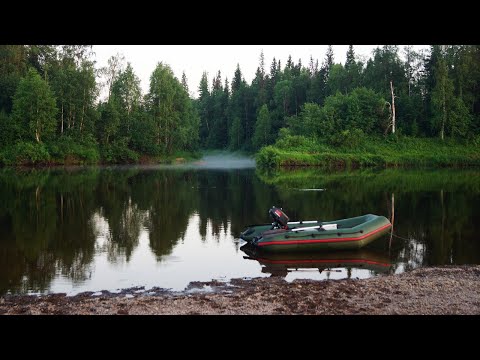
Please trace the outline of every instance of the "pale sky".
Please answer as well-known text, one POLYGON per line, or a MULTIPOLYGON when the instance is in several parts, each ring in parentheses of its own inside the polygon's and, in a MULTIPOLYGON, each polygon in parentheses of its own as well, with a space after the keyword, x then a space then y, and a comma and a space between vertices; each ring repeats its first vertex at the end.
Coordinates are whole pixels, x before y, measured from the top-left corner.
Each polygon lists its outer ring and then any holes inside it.
MULTIPOLYGON (((282 70, 290 54, 296 64, 301 57, 303 66, 308 66, 311 54, 314 60, 319 59, 319 67, 324 59, 328 45, 94 45, 93 49, 97 63, 97 68, 106 66, 108 58, 118 53, 122 54, 125 58, 125 63, 130 62, 136 75, 140 78, 143 95, 148 92, 150 76, 159 61, 165 63, 171 67, 176 77, 181 81, 182 71, 187 75, 189 90, 192 96, 196 97, 198 87, 203 71, 207 71, 210 87, 213 78, 220 69, 223 83, 228 76, 230 85, 238 62, 246 82, 250 84, 258 67, 260 54, 263 48, 265 60, 265 69, 268 74, 273 57, 281 61, 282 70)), ((354 45, 355 54, 367 60, 371 55, 373 49, 380 45, 354 45)), ((335 63, 344 63, 348 45, 333 45, 335 63)), ((415 50, 427 47, 420 45, 414 45, 415 50)), ((400 45, 401 54, 404 46, 400 45)))

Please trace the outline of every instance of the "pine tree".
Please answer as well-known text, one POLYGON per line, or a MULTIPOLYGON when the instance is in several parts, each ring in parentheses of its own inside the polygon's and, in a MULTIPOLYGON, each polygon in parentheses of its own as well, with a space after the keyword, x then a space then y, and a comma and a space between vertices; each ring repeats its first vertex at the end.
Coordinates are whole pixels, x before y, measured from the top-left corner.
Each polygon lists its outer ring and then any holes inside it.
POLYGON ((210 105, 210 93, 209 91, 207 73, 203 72, 198 89, 199 95, 197 103, 198 105, 198 111, 200 119, 200 127, 199 131, 200 143, 201 146, 205 146, 206 140, 208 136, 210 129, 210 112, 211 114, 210 105))
POLYGON ((182 80, 181 80, 183 88, 184 88, 188 95, 189 92, 188 83, 186 75, 184 71, 182 73, 182 80))
POLYGON ((310 55, 310 59, 308 71, 310 76, 312 77, 315 76, 318 70, 318 60, 317 62, 317 66, 316 68, 314 60, 312 56, 313 55, 310 55))
POLYGON ((256 71, 255 77, 252 82, 252 86, 251 86, 254 98, 255 109, 266 103, 267 99, 266 79, 264 65, 264 61, 263 50, 260 55, 259 65, 256 71))
MULTIPOLYGON (((326 54, 326 58, 325 63, 326 65, 327 75, 334 63, 334 55, 332 45, 328 45, 327 51, 326 54)), ((352 47, 352 51, 353 53, 353 49, 352 47)))
POLYGON ((260 65, 259 63, 260 71, 263 78, 265 75, 265 66, 264 53, 262 48, 260 56, 260 65))
POLYGON ((12 109, 12 99, 20 80, 26 73, 27 66, 26 57, 26 48, 22 45, 0 45, 0 111, 4 110, 6 113, 10 113, 12 109))
POLYGON ((348 71, 351 67, 355 65, 355 56, 354 52, 353 45, 349 45, 349 48, 346 55, 345 69, 348 71))
POLYGON ((244 137, 244 130, 243 128, 241 119, 237 116, 235 118, 234 116, 229 132, 229 146, 231 150, 237 150, 242 148, 244 137))
POLYGON ((217 76, 213 78, 212 87, 212 93, 215 90, 222 90, 221 72, 219 71, 218 70, 217 76))
POLYGON ((270 67, 270 79, 274 82, 276 81, 277 73, 277 65, 275 57, 274 56, 272 63, 270 67))
POLYGON ((292 56, 290 54, 287 60, 286 67, 286 69, 292 70, 294 66, 294 64, 292 60, 292 56))
POLYGON ((230 96, 230 91, 228 79, 226 76, 225 81, 224 87, 223 89, 226 96, 228 99, 230 96))
POLYGON ((237 64, 237 67, 235 71, 233 80, 232 81, 232 93, 238 90, 239 90, 240 87, 242 83, 242 75, 239 64, 237 64))

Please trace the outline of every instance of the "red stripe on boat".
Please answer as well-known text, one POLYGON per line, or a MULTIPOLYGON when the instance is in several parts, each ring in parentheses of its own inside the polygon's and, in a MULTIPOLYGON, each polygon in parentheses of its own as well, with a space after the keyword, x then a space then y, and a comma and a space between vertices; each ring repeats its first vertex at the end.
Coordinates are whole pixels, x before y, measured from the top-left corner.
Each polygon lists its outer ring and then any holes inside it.
POLYGON ((359 241, 364 239, 371 235, 372 235, 385 229, 386 228, 391 226, 391 224, 387 224, 378 229, 366 234, 359 237, 341 238, 316 239, 306 240, 297 240, 277 241, 261 242, 257 244, 257 246, 278 245, 306 244, 317 243, 331 242, 332 243, 336 242, 351 241, 359 241))

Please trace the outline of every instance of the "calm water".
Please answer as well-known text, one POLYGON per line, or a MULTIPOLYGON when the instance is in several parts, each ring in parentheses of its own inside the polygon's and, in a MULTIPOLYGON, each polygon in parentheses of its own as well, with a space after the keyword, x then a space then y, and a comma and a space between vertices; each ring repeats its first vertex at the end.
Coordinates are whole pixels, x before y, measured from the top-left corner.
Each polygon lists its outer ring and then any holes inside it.
POLYGON ((0 294, 64 292, 74 294, 84 291, 114 290, 135 286, 160 287, 183 290, 190 281, 228 280, 236 277, 283 276, 288 281, 298 278, 324 279, 351 278, 364 278, 393 272, 398 273, 422 266, 453 264, 480 264, 480 170, 405 170, 361 171, 326 173, 319 170, 284 171, 271 173, 258 172, 249 159, 230 159, 226 162, 219 158, 210 157, 189 166, 174 166, 86 168, 35 170, 0 169, 0 294), (269 222, 267 211, 272 205, 281 206, 292 220, 311 219, 331 220, 373 213, 394 218, 394 236, 388 235, 361 251, 324 254, 269 256, 250 253, 237 238, 246 225, 269 222))

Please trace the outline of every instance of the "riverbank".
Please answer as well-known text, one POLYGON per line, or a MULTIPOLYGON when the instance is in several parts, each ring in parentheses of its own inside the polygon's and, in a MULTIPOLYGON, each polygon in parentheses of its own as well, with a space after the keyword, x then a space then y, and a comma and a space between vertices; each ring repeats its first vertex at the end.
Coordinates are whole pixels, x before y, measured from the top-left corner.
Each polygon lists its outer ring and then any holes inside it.
POLYGON ((88 143, 76 142, 68 138, 56 143, 50 143, 46 144, 42 143, 20 142, 2 149, 0 147, 0 166, 45 167, 80 165, 149 164, 172 164, 183 163, 194 160, 198 160, 203 154, 199 151, 177 151, 168 155, 149 155, 134 151, 123 146, 105 146, 101 148, 96 144, 92 142, 88 143))
POLYGON ((399 138, 372 138, 364 139, 353 146, 334 146, 321 143, 302 137, 290 137, 279 140, 275 145, 264 147, 256 155, 257 164, 262 167, 314 166, 328 168, 345 168, 352 169, 366 167, 459 167, 480 166, 480 146, 473 144, 461 144, 450 140, 442 141, 438 139, 416 138, 403 137, 399 138))
POLYGON ((192 283, 185 291, 176 293, 156 288, 147 290, 135 288, 123 290, 119 293, 101 292, 101 294, 88 292, 69 297, 64 294, 54 294, 43 296, 29 296, 7 295, 0 298, 0 314, 9 315, 37 315, 41 314, 122 315, 204 315, 209 314, 238 315, 242 314, 253 315, 328 315, 352 315, 356 314, 371 315, 435 315, 458 314, 467 315, 480 314, 480 266, 453 266, 421 268, 403 274, 382 276, 366 279, 351 279, 320 281, 308 280, 296 280, 290 283, 280 278, 258 278, 250 280, 235 279, 228 283, 213 282, 201 283, 192 283))

